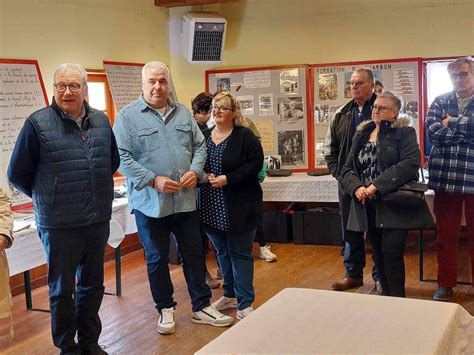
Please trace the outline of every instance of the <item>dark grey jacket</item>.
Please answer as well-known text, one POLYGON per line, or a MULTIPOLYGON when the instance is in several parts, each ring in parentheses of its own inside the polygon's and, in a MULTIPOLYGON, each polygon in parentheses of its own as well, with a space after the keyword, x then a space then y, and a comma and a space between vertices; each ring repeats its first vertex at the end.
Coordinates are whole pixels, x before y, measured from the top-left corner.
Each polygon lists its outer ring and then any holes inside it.
MULTIPOLYGON (((425 200, 420 200, 420 205, 403 208, 394 207, 384 203, 383 196, 397 189, 404 184, 412 180, 418 180, 418 170, 420 166, 421 155, 414 128, 408 126, 408 119, 400 118, 393 122, 382 121, 377 142, 377 160, 381 174, 372 182, 378 190, 375 197, 376 217, 376 227, 381 228, 408 229, 415 229, 432 225, 432 218, 425 200)), ((365 208, 357 199, 354 194, 357 189, 365 184, 359 178, 360 165, 357 158, 359 152, 367 142, 371 133, 375 128, 375 124, 371 121, 366 121, 359 125, 353 139, 352 147, 342 173, 341 181, 345 192, 353 198, 348 223, 348 229, 356 231, 367 231, 367 216, 365 208)))
MULTIPOLYGON (((355 101, 351 100, 339 110, 335 114, 334 118, 331 122, 328 140, 325 144, 328 151, 325 154, 325 158, 329 170, 334 177, 339 180, 343 169, 350 151, 354 132, 353 124, 354 118, 353 116, 355 101)), ((376 98, 374 93, 371 98, 366 103, 366 105, 372 106, 376 98)))

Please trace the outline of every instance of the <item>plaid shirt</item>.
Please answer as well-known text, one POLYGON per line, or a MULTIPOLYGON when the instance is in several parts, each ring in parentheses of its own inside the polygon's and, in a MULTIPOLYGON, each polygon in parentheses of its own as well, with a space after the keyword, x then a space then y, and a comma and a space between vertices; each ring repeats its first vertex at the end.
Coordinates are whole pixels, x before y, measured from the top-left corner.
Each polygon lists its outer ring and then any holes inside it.
POLYGON ((458 100, 454 91, 438 96, 431 105, 426 118, 426 128, 429 139, 433 145, 428 163, 429 175, 429 187, 435 191, 467 193, 468 194, 474 194, 474 100, 471 100, 463 112, 459 112, 458 107, 458 100), (452 116, 448 123, 448 127, 442 126, 442 121, 446 114, 452 116))

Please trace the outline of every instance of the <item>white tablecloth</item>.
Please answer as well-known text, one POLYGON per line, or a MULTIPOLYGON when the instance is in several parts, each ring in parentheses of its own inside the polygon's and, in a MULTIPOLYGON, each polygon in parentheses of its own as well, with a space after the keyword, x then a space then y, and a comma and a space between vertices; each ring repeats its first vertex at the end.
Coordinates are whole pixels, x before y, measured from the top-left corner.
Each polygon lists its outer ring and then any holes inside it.
MULTIPOLYGON (((429 208, 434 220, 436 221, 436 218, 433 209, 434 196, 435 192, 433 190, 429 190, 425 193, 425 197, 429 208)), ((466 226, 466 223, 464 205, 463 208, 461 224, 462 226, 466 226)))
MULTIPOLYGON (((46 263, 46 256, 33 221, 29 227, 14 233, 14 242, 11 248, 6 250, 10 271, 10 276, 18 274, 46 263)), ((128 202, 126 197, 115 199, 113 205, 113 214, 110 223, 110 234, 108 244, 115 249, 122 241, 127 234, 131 234, 137 231, 134 217, 128 212, 128 202)))
POLYGON ((263 192, 263 201, 306 202, 338 202, 338 184, 336 179, 330 175, 320 176, 315 177, 309 176, 305 173, 294 173, 288 177, 266 177, 263 183, 261 184, 263 192))
POLYGON ((307 289, 289 288, 280 292, 243 320, 239 322, 197 352, 197 354, 209 354, 278 353, 282 354, 297 353, 328 353, 364 354, 368 353, 387 354, 474 354, 474 318, 463 308, 457 304, 340 292, 307 289))

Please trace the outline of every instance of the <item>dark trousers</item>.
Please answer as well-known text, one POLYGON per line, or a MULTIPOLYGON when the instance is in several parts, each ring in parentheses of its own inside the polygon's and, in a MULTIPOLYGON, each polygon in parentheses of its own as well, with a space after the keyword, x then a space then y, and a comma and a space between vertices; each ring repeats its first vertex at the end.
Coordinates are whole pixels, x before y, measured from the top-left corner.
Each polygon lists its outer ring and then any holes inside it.
POLYGON ((438 284, 442 287, 455 287, 457 284, 457 268, 459 233, 461 228, 462 208, 464 202, 465 213, 471 260, 471 271, 474 276, 474 195, 457 193, 436 192, 434 199, 434 212, 436 217, 437 235, 436 243, 438 264, 438 284))
POLYGON ((217 255, 223 276, 223 281, 224 296, 232 298, 237 297, 238 309, 242 310, 252 305, 255 298, 255 294, 253 285, 254 265, 254 260, 252 254, 253 244, 255 236, 255 230, 241 233, 228 232, 219 230, 206 225, 206 232, 211 240, 217 252, 217 255))
POLYGON ((210 305, 211 292, 205 281, 205 259, 199 229, 199 216, 198 211, 179 213, 160 218, 149 217, 137 210, 133 210, 135 217, 140 241, 144 247, 146 259, 149 283, 156 309, 161 313, 161 309, 175 307, 176 303, 173 298, 174 289, 170 276, 168 262, 169 264, 170 233, 173 233, 177 241, 189 294, 192 302, 192 310, 196 312, 210 305))
POLYGON ((405 274, 404 255, 406 239, 408 231, 399 229, 385 229, 377 228, 375 222, 375 207, 372 201, 366 201, 366 205, 369 229, 367 235, 372 245, 372 255, 379 274, 381 285, 382 285, 383 295, 401 297, 405 297, 405 274))
MULTIPOLYGON (((351 197, 343 192, 339 186, 338 193, 341 217, 341 226, 344 245, 344 263, 346 271, 346 276, 359 279, 363 278, 363 270, 366 265, 365 246, 364 234, 361 232, 348 231, 347 226, 351 202, 351 197)), ((375 281, 380 281, 380 279, 374 257, 373 256, 374 266, 372 269, 372 276, 375 281)))
POLYGON ((38 232, 46 253, 48 266, 48 280, 51 316, 53 344, 64 351, 72 351, 76 349, 77 345, 74 339, 77 331, 79 347, 84 348, 97 344, 102 328, 98 313, 102 301, 104 290, 103 282, 104 278, 104 271, 103 267, 105 248, 109 235, 110 226, 109 221, 76 228, 54 229, 38 228, 38 232), (76 297, 72 297, 76 286, 76 297))
POLYGON ((259 223, 258 223, 255 235, 255 242, 257 242, 258 243, 260 247, 264 247, 266 245, 265 236, 264 238, 263 223, 261 219, 259 223))

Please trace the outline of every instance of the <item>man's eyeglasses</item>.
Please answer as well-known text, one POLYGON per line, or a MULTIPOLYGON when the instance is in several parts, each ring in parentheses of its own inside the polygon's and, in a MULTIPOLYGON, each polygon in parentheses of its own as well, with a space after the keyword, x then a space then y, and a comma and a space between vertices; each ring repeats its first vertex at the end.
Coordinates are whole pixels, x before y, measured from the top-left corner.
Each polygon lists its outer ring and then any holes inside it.
POLYGON ((450 78, 453 80, 457 79, 455 78, 463 79, 467 78, 469 74, 469 72, 467 71, 462 71, 464 72, 454 73, 449 73, 450 78))
POLYGON ((212 105, 211 108, 214 111, 219 111, 223 112, 232 111, 234 110, 231 108, 218 106, 216 105, 212 105))
POLYGON ((349 83, 351 87, 360 86, 364 84, 365 83, 367 82, 365 81, 355 81, 353 82, 349 82, 349 83))
POLYGON ((82 87, 81 84, 77 83, 63 84, 65 83, 58 83, 53 85, 55 86, 55 87, 58 92, 65 92, 68 87, 71 92, 78 92, 81 88, 82 87))
POLYGON ((372 111, 378 112, 376 111, 382 112, 387 110, 391 110, 392 108, 390 107, 375 105, 372 107, 372 111))

